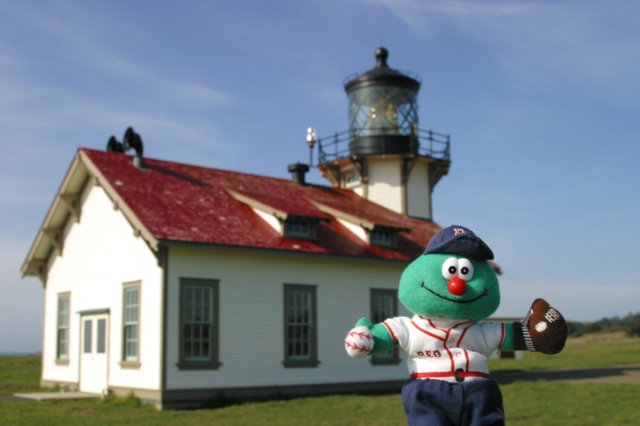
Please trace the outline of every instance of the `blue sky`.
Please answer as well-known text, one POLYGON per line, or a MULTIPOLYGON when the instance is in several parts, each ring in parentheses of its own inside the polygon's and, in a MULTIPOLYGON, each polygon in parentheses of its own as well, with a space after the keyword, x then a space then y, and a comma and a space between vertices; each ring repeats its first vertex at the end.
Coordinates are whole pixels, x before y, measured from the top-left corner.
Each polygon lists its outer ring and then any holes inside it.
MULTIPOLYGON (((470 227, 490 244, 503 270, 501 315, 523 315, 534 297, 545 297, 571 320, 588 320, 640 311, 640 228, 636 222, 640 216, 640 104, 640 3, 632 1, 370 0, 130 2, 93 0, 44 2, 28 1, 0 3, 0 192, 0 352, 40 350, 44 291, 36 278, 21 279, 19 269, 78 146, 103 149, 112 133, 119 138, 130 124, 142 135, 147 156, 286 178, 286 164, 309 158, 305 142, 306 127, 314 126, 320 136, 347 129, 347 101, 341 84, 346 76, 372 68, 374 50, 382 44, 390 50, 389 65, 420 74, 419 114, 421 127, 451 134, 452 167, 433 192, 434 218, 441 226, 457 223, 470 227)), ((314 170, 311 181, 323 182, 314 170)))

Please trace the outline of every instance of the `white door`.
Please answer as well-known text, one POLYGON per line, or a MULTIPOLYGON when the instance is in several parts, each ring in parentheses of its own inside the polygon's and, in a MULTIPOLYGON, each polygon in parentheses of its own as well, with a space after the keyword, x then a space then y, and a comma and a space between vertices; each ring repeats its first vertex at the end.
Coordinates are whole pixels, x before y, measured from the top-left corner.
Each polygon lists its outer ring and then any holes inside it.
POLYGON ((80 391, 90 393, 101 394, 107 391, 108 383, 108 352, 109 318, 108 314, 82 315, 81 322, 81 348, 80 371, 80 391))

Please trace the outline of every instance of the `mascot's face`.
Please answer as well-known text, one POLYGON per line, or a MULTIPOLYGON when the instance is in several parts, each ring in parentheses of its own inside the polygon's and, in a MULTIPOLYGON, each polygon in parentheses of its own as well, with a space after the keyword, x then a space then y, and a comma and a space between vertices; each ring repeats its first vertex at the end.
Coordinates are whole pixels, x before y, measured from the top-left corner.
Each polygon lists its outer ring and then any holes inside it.
POLYGON ((455 255, 447 254, 427 254, 421 256, 410 264, 403 273, 400 280, 399 293, 399 298, 406 308, 416 314, 425 316, 452 319, 461 319, 478 321, 489 317, 497 309, 500 302, 499 285, 496 273, 490 264, 486 261, 478 261, 455 255))

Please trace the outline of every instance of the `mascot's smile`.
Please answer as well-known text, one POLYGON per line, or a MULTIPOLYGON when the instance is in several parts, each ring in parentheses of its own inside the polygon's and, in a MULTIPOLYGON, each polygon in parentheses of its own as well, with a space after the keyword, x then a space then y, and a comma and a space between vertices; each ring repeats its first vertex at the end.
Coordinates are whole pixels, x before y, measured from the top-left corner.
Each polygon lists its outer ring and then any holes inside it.
POLYGON ((488 293, 486 287, 483 292, 483 293, 476 297, 468 300, 458 300, 454 299, 441 295, 427 287, 425 283, 423 282, 422 281, 421 287, 428 291, 434 295, 442 299, 453 302, 458 303, 464 304, 465 303, 471 303, 476 301, 485 296, 487 296, 488 293))

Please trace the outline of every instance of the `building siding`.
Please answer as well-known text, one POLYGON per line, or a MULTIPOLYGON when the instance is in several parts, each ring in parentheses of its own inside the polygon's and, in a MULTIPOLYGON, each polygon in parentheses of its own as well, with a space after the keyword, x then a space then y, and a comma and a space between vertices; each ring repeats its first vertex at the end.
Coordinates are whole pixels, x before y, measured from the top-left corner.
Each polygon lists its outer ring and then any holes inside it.
POLYGON ((386 263, 291 254, 275 254, 266 252, 184 248, 172 247, 169 254, 167 331, 168 347, 166 356, 167 389, 201 389, 365 382, 377 382, 387 380, 401 380, 408 375, 404 363, 386 366, 372 366, 368 359, 352 360, 346 355, 343 344, 345 334, 360 317, 370 315, 370 288, 395 289, 404 264, 386 263), (179 278, 199 278, 220 280, 220 368, 216 370, 182 370, 178 369, 179 278), (317 285, 318 357, 320 363, 317 367, 285 368, 282 363, 284 357, 283 288, 284 284, 317 285))
POLYGON ((108 342, 108 386, 133 387, 151 389, 160 389, 160 352, 161 281, 162 273, 156 258, 143 240, 135 236, 132 228, 101 187, 90 184, 84 189, 82 215, 79 222, 69 221, 62 256, 52 255, 45 295, 45 315, 42 380, 46 383, 78 383, 80 366, 80 312, 95 310, 110 310, 110 323, 108 342), (121 367, 122 349, 122 301, 123 283, 141 281, 140 332, 140 366, 134 369, 121 367), (71 292, 69 348, 69 361, 67 365, 56 365, 56 333, 57 295, 62 292, 71 292))

